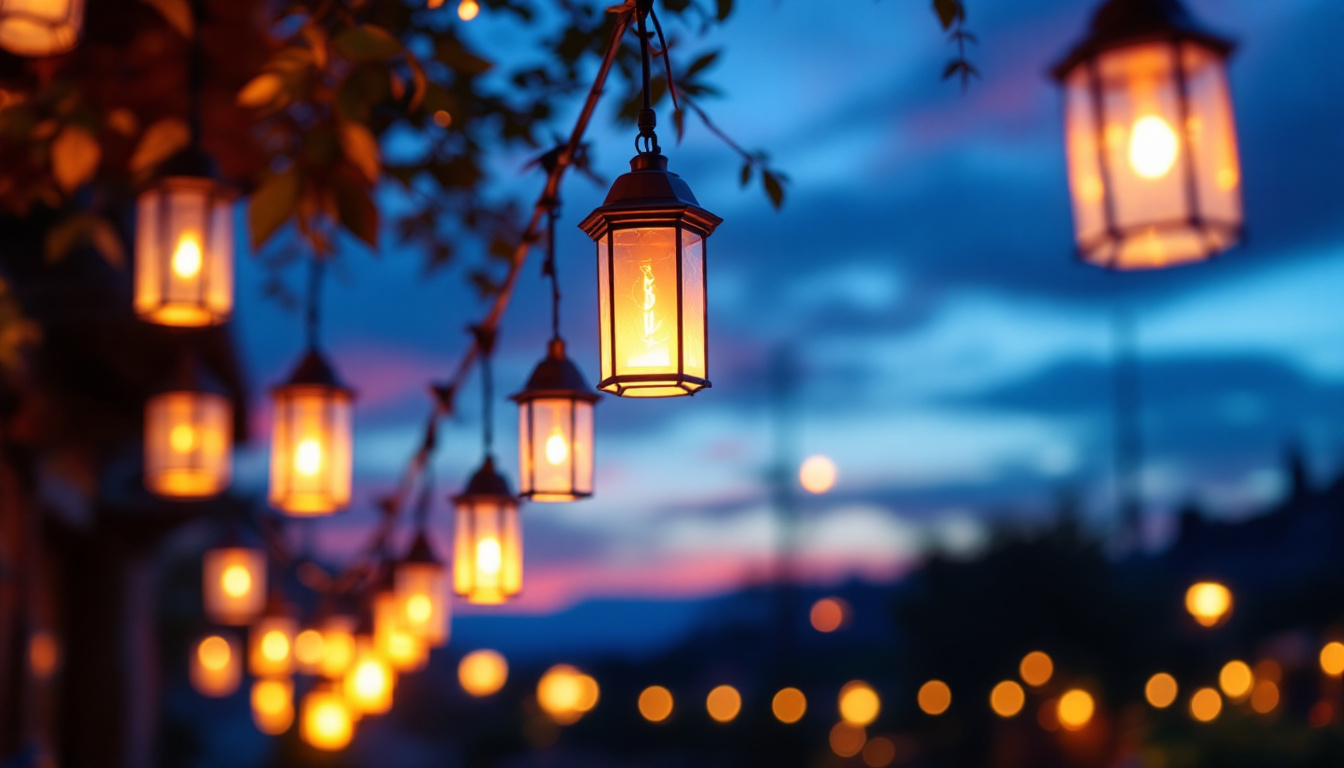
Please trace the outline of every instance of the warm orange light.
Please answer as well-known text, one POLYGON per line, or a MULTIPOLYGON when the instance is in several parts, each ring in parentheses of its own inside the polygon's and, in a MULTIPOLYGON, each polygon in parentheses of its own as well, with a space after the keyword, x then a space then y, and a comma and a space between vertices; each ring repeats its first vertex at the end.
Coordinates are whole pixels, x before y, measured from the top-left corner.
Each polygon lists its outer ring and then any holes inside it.
POLYGON ((876 720, 881 708, 880 698, 876 691, 866 682, 855 680, 842 687, 838 699, 838 708, 841 719, 852 725, 866 726, 876 720))
POLYGON ((374 642, 378 654, 397 672, 407 672, 417 670, 426 663, 428 651, 423 642, 409 630, 405 606, 392 591, 377 592, 373 598, 374 642))
POLYGON ((293 516, 318 516, 331 514, 345 507, 350 501, 352 473, 352 414, 353 392, 339 382, 330 366, 318 352, 310 351, 285 385, 273 390, 274 412, 269 499, 272 506, 293 516))
POLYGON ((818 455, 807 458, 800 467, 799 476, 800 483, 807 492, 814 494, 825 494, 833 488, 839 475, 836 465, 829 457, 818 455))
POLYGON ((947 684, 939 680, 931 680, 923 685, 919 690, 917 698, 920 709, 925 713, 932 716, 937 716, 946 712, 951 705, 952 699, 952 694, 947 684))
POLYGON ((1280 691, 1278 685, 1269 680, 1258 680, 1250 699, 1252 708, 1259 714, 1271 714, 1277 707, 1280 700, 1280 691))
POLYGON ((482 649, 469 653, 462 658, 458 668, 458 677, 463 688, 470 696, 481 697, 492 695, 502 689, 508 678, 508 664, 503 655, 494 650, 482 649))
POLYGON ((302 717, 300 730, 303 740, 313 747, 326 751, 342 750, 353 738, 354 716, 345 699, 335 690, 317 689, 306 695, 302 702, 302 717))
POLYGON ((990 695, 990 701, 992 709, 1000 718, 1012 718, 1019 714, 1025 705, 1025 693, 1023 689, 1017 682, 1009 680, 1001 682, 995 686, 990 695))
POLYGON ((1069 731, 1077 731, 1085 728, 1092 719, 1095 712, 1095 702, 1091 694, 1079 689, 1074 689, 1065 693, 1059 700, 1057 712, 1060 724, 1069 731))
POLYGON ((706 708, 711 718, 720 723, 728 723, 735 719, 740 712, 742 703, 740 694, 735 688, 729 685, 720 685, 713 689, 706 698, 706 708))
POLYGON ((1344 643, 1338 642, 1331 642, 1323 647, 1319 658, 1321 668, 1326 675, 1333 677, 1339 677, 1344 676, 1344 643))
POLYGON ((135 310, 146 321, 169 326, 196 327, 219 324, 228 319, 233 309, 233 224, 231 200, 217 182, 203 177, 178 176, 161 179, 139 196, 135 249, 135 310))
POLYGON ((293 682, 288 679, 264 679, 254 682, 251 693, 251 705, 254 724, 261 732, 270 735, 278 735, 288 730, 294 719, 293 692, 293 682))
POLYGON ((1179 687, 1174 677, 1166 673, 1157 673, 1150 678, 1145 687, 1145 696, 1149 704, 1157 709, 1166 709, 1174 703, 1179 693, 1179 687))
POLYGON ((842 628, 847 622, 849 614, 849 607, 847 602, 839 598, 829 597, 817 601, 812 607, 810 613, 810 620, 813 628, 822 633, 830 633, 842 628))
POLYGON ((60 664, 60 648, 56 638, 52 633, 44 631, 37 631, 32 634, 28 643, 28 657, 29 667, 35 679, 44 681, 50 679, 56 672, 60 664))
POLYGON ((1230 615, 1233 605, 1232 593, 1224 585, 1214 582, 1200 582, 1191 586, 1186 593, 1186 609, 1202 627, 1214 627, 1222 622, 1230 615))
POLYGON ((1028 685, 1035 688, 1043 687, 1052 678, 1054 670, 1053 662, 1050 656, 1043 652, 1035 651, 1026 655, 1021 662, 1019 669, 1021 679, 1028 685))
POLYGON ((470 21, 474 19, 478 16, 480 9, 479 3, 475 0, 461 0, 458 7, 458 14, 460 19, 464 21, 470 21))
POLYGON ((201 639, 195 646, 189 669, 189 675, 193 688, 203 696, 218 698, 230 695, 239 687, 242 675, 242 654, 236 642, 231 638, 220 635, 211 635, 201 639))
POLYGON ((206 615, 213 623, 236 626, 248 625, 263 611, 266 601, 266 559, 263 550, 243 547, 226 547, 208 550, 203 557, 203 596, 206 615))
POLYGON ((166 498, 183 499, 200 499, 216 496, 229 486, 232 468, 232 407, 228 398, 222 395, 198 391, 167 391, 154 396, 147 402, 144 442, 145 485, 152 493, 166 498))
POLYGON ((356 653, 356 646, 354 634, 357 622, 350 616, 333 615, 324 620, 321 625, 322 647, 322 656, 318 670, 324 677, 331 679, 342 678, 352 666, 356 653))
POLYGON ((1178 157, 1180 145, 1177 135, 1168 122, 1160 116, 1148 115, 1138 119, 1131 128, 1128 155, 1129 163, 1134 172, 1144 179, 1159 179, 1170 173, 1178 157))
POLYGON ((650 686, 642 691, 638 700, 638 707, 641 714, 647 721, 655 723, 663 722, 671 715, 674 705, 673 696, 669 690, 661 686, 650 686))
POLYGON ((886 768, 895 761, 897 754, 896 744, 892 739, 885 737, 878 737, 869 740, 862 750, 863 763, 870 768, 886 768))
POLYGON ((838 722, 831 730, 829 736, 829 743, 833 752, 837 755, 844 758, 853 757, 861 752, 867 740, 865 728, 844 722, 838 722))
POLYGON ((402 623, 406 632, 428 647, 440 647, 447 643, 449 635, 450 608, 447 567, 436 561, 407 561, 397 564, 395 572, 395 592, 402 611, 402 623))
POLYGON ((357 643, 356 657, 344 679, 344 693, 345 701, 356 715, 362 714, 375 715, 387 712, 391 707, 396 678, 396 673, 375 650, 371 640, 360 639, 357 643))
POLYGON ((64 53, 75 47, 81 34, 84 18, 84 0, 0 0, 0 48, 17 55, 31 57, 44 57, 64 53))
POLYGON ((1199 722, 1210 722, 1216 719, 1222 711, 1223 701, 1218 691, 1212 688, 1202 688, 1195 693, 1191 700, 1190 707, 1192 716, 1199 722))
POLYGON ((490 497, 462 496, 457 501, 453 567, 455 592, 474 604, 500 604, 517 595, 522 589, 522 545, 517 503, 509 496, 490 497))
POLYGON ((295 666, 293 651, 293 642, 296 629, 294 620, 285 615, 264 616, 253 625, 250 634, 249 671, 256 677, 287 677, 293 673, 295 666))
POLYGON ((557 724, 568 725, 576 722, 596 705, 600 693, 595 680, 571 666, 562 664, 552 667, 544 673, 537 686, 537 699, 540 706, 557 724))
POLYGON ((772 712, 781 723, 790 724, 796 723, 804 716, 807 706, 807 701, 805 696, 799 689, 790 687, 781 690, 775 695, 772 701, 772 712))
POLYGON ((1254 678, 1251 668, 1243 661, 1233 661, 1226 664, 1220 672, 1219 683, 1224 694, 1233 701, 1239 701, 1250 695, 1254 684, 1254 678))
POLYGON ((520 495, 533 501, 548 502, 571 502, 593 495, 594 453, 593 408, 601 396, 590 389, 584 376, 566 355, 564 342, 556 337, 550 342, 548 354, 534 370, 523 390, 511 397, 519 406, 520 495))
POLYGON ((321 631, 313 628, 302 630, 294 639, 294 645, 293 649, 296 665, 299 672, 305 674, 315 674, 320 671, 322 662, 326 655, 325 646, 325 639, 321 631))

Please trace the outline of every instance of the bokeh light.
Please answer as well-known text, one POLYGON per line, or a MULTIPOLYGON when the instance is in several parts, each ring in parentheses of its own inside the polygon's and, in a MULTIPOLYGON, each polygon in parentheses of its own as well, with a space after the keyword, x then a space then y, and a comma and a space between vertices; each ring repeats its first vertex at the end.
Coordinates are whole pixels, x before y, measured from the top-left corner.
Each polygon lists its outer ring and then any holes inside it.
POLYGON ((301 706, 301 717, 300 732, 304 741, 315 748, 327 751, 341 750, 348 745, 353 735, 353 715, 344 698, 335 690, 319 689, 311 692, 304 697, 301 706))
POLYGON ((313 673, 319 669, 325 656, 325 641, 322 633, 315 629, 310 628, 299 633, 294 639, 294 645, 293 649, 295 660, 300 671, 309 674, 313 673))
POLYGON ((1021 662, 1019 670, 1021 678, 1028 686, 1038 688, 1049 682, 1053 675, 1054 667, 1051 657, 1046 653, 1039 651, 1035 651, 1026 655, 1021 662))
POLYGON ((818 495, 826 493, 834 487, 838 474, 837 466, 828 456, 817 455, 808 458, 802 463, 799 473, 800 484, 807 492, 818 495))
POLYGON ((1333 677, 1339 677, 1344 676, 1344 643, 1338 642, 1329 642, 1322 650, 1319 658, 1321 667, 1324 673, 1333 677))
POLYGON ((1092 719, 1095 712, 1095 702, 1093 696, 1086 691, 1079 689, 1074 689, 1067 692, 1059 699, 1058 708, 1058 719, 1061 725, 1068 730, 1075 731, 1085 728, 1092 719))
POLYGON ((189 671, 190 680, 194 689, 203 696, 212 697, 222 697, 230 695, 239 687, 242 677, 242 655, 240 649, 235 642, 221 635, 211 635, 201 639, 194 650, 189 671))
POLYGON ((1270 714, 1277 708, 1280 700, 1280 693, 1278 685, 1271 680, 1263 679, 1256 683, 1250 702, 1253 710, 1260 714, 1270 714))
POLYGON ((730 722, 736 718, 741 708, 741 696, 735 688, 729 685, 720 685, 711 691, 706 700, 706 707, 709 714, 715 721, 722 723, 730 722))
POLYGON ((488 649, 480 649, 466 654, 461 660, 458 667, 459 682, 464 690, 473 697, 485 697, 497 692, 507 683, 508 665, 504 656, 496 651, 488 649))
POLYGON ((947 684, 939 680, 932 680, 922 685, 917 698, 920 709, 925 713, 932 716, 938 716, 947 711, 951 704, 952 696, 950 689, 947 684))
POLYGON ((1025 705, 1025 691, 1017 682, 1009 680, 1001 682, 994 687, 990 695, 990 701, 993 711, 1002 718, 1012 718, 1019 714, 1025 705))
POLYGON ((278 735, 288 730, 294 719, 293 694, 293 683, 289 680, 273 679, 257 680, 251 689, 251 705, 254 724, 263 734, 278 735))
POLYGON ((870 768, 885 768, 893 763, 896 757, 896 745, 892 740, 886 737, 877 737, 869 740, 862 750, 862 757, 864 764, 870 768))
POLYGON ((839 722, 830 730, 829 741, 832 751, 840 757, 848 758, 859 754, 864 747, 867 740, 866 733, 864 728, 843 722, 839 722))
POLYGON ((849 724, 859 726, 867 726, 875 720, 880 712, 881 704, 879 696, 873 688, 865 682, 856 680, 848 683, 841 689, 838 699, 838 708, 841 718, 849 724))
POLYGON ((1235 660, 1226 664, 1219 673, 1219 685, 1225 695, 1233 701, 1239 701, 1250 695, 1254 684, 1254 677, 1250 667, 1244 662, 1235 660))
POLYGON ((1308 712, 1308 721, 1311 726, 1318 729, 1328 727, 1334 719, 1334 707, 1329 701, 1321 700, 1315 703, 1308 712))
POLYGON ((848 622, 850 610, 846 601, 835 597, 829 597, 818 600, 812 607, 810 613, 810 619, 812 627, 821 633, 831 633, 845 626, 848 622))
POLYGON ((772 712, 779 721, 786 724, 792 724, 797 722, 805 715, 807 704, 806 697, 799 689, 790 687, 781 690, 775 695, 772 701, 772 712))
POLYGON ((464 21, 470 21, 474 19, 479 15, 480 9, 479 3, 475 0, 461 0, 458 7, 458 17, 464 21))
POLYGON ((1198 721, 1207 723, 1213 721, 1220 715, 1223 705, 1222 698, 1218 691, 1212 688, 1202 688, 1195 692, 1191 700, 1190 707, 1192 716, 1198 721))
POLYGON ((667 688, 655 685, 644 689, 641 693, 638 700, 638 707, 641 714, 647 721, 656 723, 665 721, 672 713, 674 706, 674 700, 672 694, 667 688))
POLYGON ((1145 687, 1145 697, 1151 706, 1158 709, 1164 709, 1170 707, 1175 701, 1179 694, 1179 687, 1174 677, 1167 673, 1159 673, 1152 676, 1148 681, 1145 687))
POLYGON ((1186 609, 1202 627, 1214 627, 1224 621, 1231 612, 1233 604, 1232 592, 1225 586, 1216 582, 1200 582, 1191 586, 1186 593, 1186 609))
POLYGON ((595 707, 601 693, 595 679, 568 665, 561 664, 551 667, 542 677, 537 686, 537 699, 540 706, 554 722, 560 725, 568 725, 578 721, 583 715, 595 707))
POLYGON ((47 680, 54 675, 59 666, 60 660, 60 650, 56 638, 51 632, 39 631, 31 635, 28 646, 28 656, 29 666, 36 680, 47 680))

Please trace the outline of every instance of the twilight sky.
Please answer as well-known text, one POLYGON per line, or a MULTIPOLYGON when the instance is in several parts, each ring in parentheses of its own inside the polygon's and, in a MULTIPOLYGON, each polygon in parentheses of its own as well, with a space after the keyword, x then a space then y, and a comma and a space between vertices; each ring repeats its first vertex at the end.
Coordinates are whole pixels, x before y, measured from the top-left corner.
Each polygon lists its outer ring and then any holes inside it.
MULTIPOLYGON (((774 213, 758 189, 738 190, 736 156, 696 125, 682 145, 664 147, 703 205, 727 220, 710 242, 711 391, 689 400, 602 402, 598 407, 598 496, 583 504, 525 506, 526 591, 513 611, 548 612, 588 597, 693 596, 726 591, 761 577, 774 539, 764 475, 771 456, 767 366, 772 349, 790 343, 801 363, 801 451, 833 456, 841 471, 834 493, 803 500, 803 570, 812 581, 898 575, 931 547, 969 548, 983 537, 986 516, 1042 513, 1062 486, 1080 489, 1099 528, 1110 514, 1112 313, 1121 302, 1138 312, 1142 362, 1146 490, 1156 540, 1172 507, 1194 497, 1228 515, 1249 511, 1279 493, 1281 452, 1289 439, 1300 438, 1320 475, 1339 468, 1344 452, 1344 237, 1344 49, 1344 5, 1335 0, 1186 0, 1203 21, 1242 42, 1231 69, 1244 165, 1248 242, 1214 264, 1160 274, 1113 276, 1073 262, 1059 94, 1043 73, 1084 29, 1094 3, 1081 0, 969 0, 970 27, 982 40, 972 57, 984 76, 966 92, 937 78, 949 52, 925 0, 741 2, 732 23, 701 43, 681 29, 683 61, 700 45, 726 49, 711 77, 726 96, 706 104, 716 121, 748 147, 764 147, 792 180, 785 209, 774 213)), ((388 248, 380 258, 352 248, 326 293, 324 339, 340 370, 360 391, 356 417, 357 508, 324 524, 323 550, 338 557, 372 521, 368 500, 388 489, 412 451, 428 405, 425 382, 448 374, 467 342, 464 326, 483 311, 458 269, 425 279, 420 255, 388 248)), ((300 319, 261 297, 259 264, 247 258, 240 265, 237 333, 255 393, 255 436, 238 469, 242 489, 263 489, 269 414, 264 393, 287 373, 300 351, 300 319)), ((593 245, 574 225, 606 192, 574 176, 568 180, 560 247, 564 327, 573 359, 596 380, 596 308, 593 245)), ((496 417, 501 462, 516 472, 515 407, 506 401, 543 353, 549 312, 537 265, 530 264, 501 334, 496 417)), ((479 463, 479 388, 473 379, 435 462, 444 497, 479 463)), ((623 170, 634 129, 613 126, 607 109, 590 138, 609 179, 623 170)), ((509 26, 483 16, 468 29, 480 46, 500 57, 517 45, 509 26)), ((533 201, 539 178, 520 173, 498 192, 533 201)), ((448 548, 447 503, 435 509, 440 548, 448 548)), ((566 132, 578 102, 560 110, 566 132)))

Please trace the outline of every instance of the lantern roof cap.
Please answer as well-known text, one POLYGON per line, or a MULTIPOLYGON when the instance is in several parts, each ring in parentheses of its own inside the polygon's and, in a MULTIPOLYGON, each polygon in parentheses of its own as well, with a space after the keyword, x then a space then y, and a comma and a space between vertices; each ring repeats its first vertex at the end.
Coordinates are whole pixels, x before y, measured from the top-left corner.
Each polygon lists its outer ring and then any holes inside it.
POLYGON ((311 346, 286 381, 276 389, 306 386, 318 386, 338 390, 351 396, 355 392, 342 381, 336 371, 319 349, 311 346))
POLYGON ((1236 46, 1232 41, 1216 34, 1201 24, 1179 0, 1107 0, 1094 14, 1087 36, 1070 51, 1051 71, 1056 80, 1062 80, 1080 63, 1108 50, 1146 42, 1159 41, 1188 40, 1200 43, 1223 56, 1229 55, 1236 46))
POLYGON ((215 395, 228 398, 229 393, 222 384, 203 363, 198 355, 188 349, 179 354, 172 372, 163 385, 156 390, 156 394, 180 392, 215 395))
POLYGON ((197 177, 210 180, 218 181, 220 177, 217 165, 212 157, 193 144, 172 155, 158 167, 156 177, 161 179, 172 177, 197 177))
POLYGON ((467 501, 475 498, 492 497, 505 497, 511 502, 515 500, 507 480, 496 471, 493 456, 487 456, 480 468, 472 475, 462 493, 455 497, 454 501, 467 501))
POLYGON ((630 161, 631 171, 618 177, 613 184, 603 205, 592 212, 578 226, 596 240, 605 232, 609 218, 643 214, 680 214, 710 234, 722 223, 722 219, 701 207, 685 181, 679 176, 667 170, 668 162, 667 157, 656 152, 640 153, 630 161))
POLYGON ((417 533, 407 553, 401 562, 405 564, 427 565, 442 566, 442 562, 435 552, 426 530, 422 527, 417 533))
POLYGON ((549 342, 547 357, 537 365, 523 390, 510 397, 516 402, 520 403, 542 398, 558 398, 580 400, 596 403, 602 396, 592 389, 575 364, 566 356, 564 341, 557 336, 549 342))

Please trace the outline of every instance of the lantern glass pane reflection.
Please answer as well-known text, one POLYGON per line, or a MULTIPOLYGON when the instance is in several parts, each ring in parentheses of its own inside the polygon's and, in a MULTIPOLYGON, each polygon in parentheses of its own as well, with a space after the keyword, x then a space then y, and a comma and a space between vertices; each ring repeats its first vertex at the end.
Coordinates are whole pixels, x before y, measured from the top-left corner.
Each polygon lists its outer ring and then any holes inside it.
POLYGON ((217 324, 229 319, 233 303, 233 228, 231 199, 217 182, 205 177, 173 176, 161 180, 139 196, 135 254, 136 263, 135 304, 137 314, 147 321, 170 326, 195 327, 217 324))
POLYGON ((84 21, 84 0, 0 0, 0 47, 16 55, 32 57, 51 56, 69 51, 77 45, 84 21))
POLYGON ((520 593, 522 586, 522 545, 517 503, 508 497, 461 497, 457 502, 454 550, 454 588, 456 593, 474 604, 501 604, 520 593))
POLYGON ((207 618, 217 624, 240 626, 249 624, 264 611, 267 596, 266 583, 266 560, 264 551, 241 547, 226 547, 206 551, 203 560, 203 589, 204 607, 207 618))
POLYGON ((344 508, 349 502, 351 490, 352 458, 352 395, 348 390, 310 385, 289 385, 275 391, 275 419, 272 445, 270 501, 273 506, 295 516, 313 516, 330 514, 344 508))
POLYGON ((220 493, 229 485, 231 474, 232 411, 228 397, 201 392, 179 391, 162 393, 150 399, 146 409, 145 444, 145 483, 150 491, 162 497, 190 499, 208 498, 220 493))

